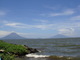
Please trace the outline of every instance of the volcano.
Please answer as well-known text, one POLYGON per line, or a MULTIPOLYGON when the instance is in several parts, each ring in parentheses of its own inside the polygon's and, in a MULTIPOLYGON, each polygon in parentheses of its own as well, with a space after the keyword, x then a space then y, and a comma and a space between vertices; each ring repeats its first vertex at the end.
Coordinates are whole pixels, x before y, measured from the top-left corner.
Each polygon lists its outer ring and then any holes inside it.
POLYGON ((21 36, 16 33, 12 33, 0 39, 27 39, 21 36))

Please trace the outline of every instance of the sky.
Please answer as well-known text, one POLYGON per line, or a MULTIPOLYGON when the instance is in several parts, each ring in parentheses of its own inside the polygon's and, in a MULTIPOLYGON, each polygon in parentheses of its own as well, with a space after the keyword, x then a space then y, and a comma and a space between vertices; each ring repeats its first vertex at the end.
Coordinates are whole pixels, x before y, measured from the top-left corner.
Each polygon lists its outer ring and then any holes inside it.
POLYGON ((58 34, 62 34, 67 36, 76 37, 80 37, 80 0, 0 0, 0 37, 6 36, 6 35, 11 33, 13 32, 17 33, 22 36, 28 38, 48 38, 58 34))

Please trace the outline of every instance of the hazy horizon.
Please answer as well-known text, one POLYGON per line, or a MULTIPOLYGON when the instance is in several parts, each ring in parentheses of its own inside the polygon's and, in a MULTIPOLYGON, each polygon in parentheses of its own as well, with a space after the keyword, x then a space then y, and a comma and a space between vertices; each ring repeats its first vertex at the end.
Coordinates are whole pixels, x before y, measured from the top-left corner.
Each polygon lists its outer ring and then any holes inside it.
POLYGON ((58 34, 60 34, 72 37, 80 37, 80 0, 0 0, 0 37, 6 36, 7 35, 13 32, 14 32, 24 37, 31 38, 46 38, 54 36, 58 34))

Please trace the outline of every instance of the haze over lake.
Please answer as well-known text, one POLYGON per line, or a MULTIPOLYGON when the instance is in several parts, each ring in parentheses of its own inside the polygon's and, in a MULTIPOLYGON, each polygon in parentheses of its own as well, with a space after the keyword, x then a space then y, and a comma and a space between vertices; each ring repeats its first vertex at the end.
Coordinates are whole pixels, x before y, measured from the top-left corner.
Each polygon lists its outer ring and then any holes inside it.
POLYGON ((52 60, 53 56, 60 59, 61 58, 71 59, 72 58, 75 60, 74 58, 78 58, 76 59, 79 60, 80 60, 80 29, 80 0, 0 0, 0 40, 3 40, 9 43, 16 44, 26 45, 30 47, 38 49, 40 51, 39 53, 31 54, 25 56, 21 58, 16 59, 18 60, 52 60), (40 58, 37 58, 38 57, 40 58), (47 58, 44 58, 45 57, 47 58), (50 57, 52 58, 49 58, 50 57))
MULTIPOLYGON (((73 58, 71 57, 75 58, 73 57, 79 58, 80 56, 80 38, 65 38, 61 39, 29 39, 19 40, 21 39, 17 40, 3 40, 9 43, 17 44, 26 45, 30 47, 35 48, 40 51, 39 53, 35 53, 30 56, 30 57, 34 56, 32 57, 36 57, 36 55, 39 57, 41 56, 39 55, 46 56, 66 56, 68 58, 70 57, 73 58)), ((26 56, 23 58, 19 58, 22 60, 32 60, 30 59, 35 60, 44 60, 42 59, 47 60, 51 60, 47 58, 26 58, 28 57, 26 56)), ((59 57, 58 60, 60 59, 59 57)), ((53 59, 52 58, 52 60, 53 60, 53 59)), ((67 60, 68 60, 69 59, 67 59, 67 60)))

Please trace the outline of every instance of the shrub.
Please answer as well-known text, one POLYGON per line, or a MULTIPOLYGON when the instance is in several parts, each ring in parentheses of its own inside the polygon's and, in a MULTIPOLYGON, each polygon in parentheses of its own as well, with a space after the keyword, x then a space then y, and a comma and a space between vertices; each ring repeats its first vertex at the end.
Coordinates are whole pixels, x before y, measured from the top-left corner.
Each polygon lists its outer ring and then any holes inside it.
MULTIPOLYGON (((14 58, 14 56, 21 56, 27 54, 25 53, 29 53, 29 51, 26 47, 25 49, 25 46, 21 45, 17 45, 4 42, 0 40, 0 50, 4 50, 4 54, 3 52, 2 55, 0 55, 3 59, 4 60, 13 60, 14 58)), ((0 54, 1 54, 1 53, 0 52, 0 54)))

